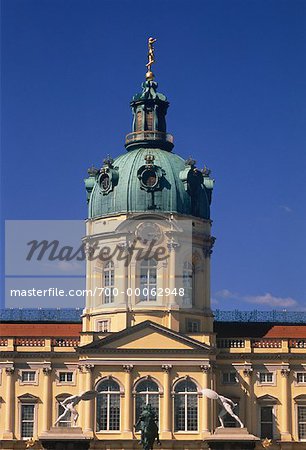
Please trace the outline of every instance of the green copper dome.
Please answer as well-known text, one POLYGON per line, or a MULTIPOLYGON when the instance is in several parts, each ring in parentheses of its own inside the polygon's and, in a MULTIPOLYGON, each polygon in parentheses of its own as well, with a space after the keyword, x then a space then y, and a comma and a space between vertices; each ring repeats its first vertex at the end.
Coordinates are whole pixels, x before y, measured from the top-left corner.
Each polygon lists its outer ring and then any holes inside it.
POLYGON ((120 213, 145 212, 149 211, 175 213, 194 216, 206 219, 210 219, 210 208, 213 180, 209 177, 210 171, 206 169, 201 170, 197 169, 195 161, 190 158, 186 161, 171 151, 173 147, 173 137, 166 132, 166 122, 165 117, 169 104, 165 96, 157 92, 157 83, 151 80, 142 84, 142 93, 135 95, 132 100, 131 105, 133 113, 133 132, 127 135, 125 144, 127 152, 114 160, 109 157, 105 159, 101 169, 92 168, 88 170, 89 176, 85 181, 89 208, 89 218, 105 217, 120 213))

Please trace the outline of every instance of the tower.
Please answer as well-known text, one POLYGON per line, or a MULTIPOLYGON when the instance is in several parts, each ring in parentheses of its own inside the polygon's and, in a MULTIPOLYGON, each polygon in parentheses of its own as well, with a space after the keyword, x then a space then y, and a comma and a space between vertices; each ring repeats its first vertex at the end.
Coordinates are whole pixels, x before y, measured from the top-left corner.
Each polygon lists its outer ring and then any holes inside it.
POLYGON ((211 235, 210 207, 213 184, 208 168, 200 170, 191 156, 186 160, 174 153, 173 136, 167 132, 166 116, 169 103, 166 96, 158 91, 158 85, 151 70, 154 59, 154 39, 150 38, 146 79, 139 94, 134 95, 130 104, 133 116, 131 133, 127 134, 125 144, 126 152, 114 159, 106 155, 101 168, 91 167, 88 171, 89 176, 85 181, 88 204, 88 216, 84 241, 88 256, 86 273, 87 285, 87 295, 83 318, 83 331, 87 342, 91 340, 92 333, 101 331, 113 333, 149 320, 177 332, 202 334, 207 342, 212 331, 212 315, 210 305, 210 257, 214 239, 211 235))

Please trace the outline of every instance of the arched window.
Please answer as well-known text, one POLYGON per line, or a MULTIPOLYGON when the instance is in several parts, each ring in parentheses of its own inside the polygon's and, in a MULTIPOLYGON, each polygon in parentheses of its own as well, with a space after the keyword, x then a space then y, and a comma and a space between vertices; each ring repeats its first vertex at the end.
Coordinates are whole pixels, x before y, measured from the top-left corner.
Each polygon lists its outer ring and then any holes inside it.
POLYGON ((159 419, 159 388, 156 382, 150 379, 146 379, 139 382, 136 386, 136 411, 135 416, 137 421, 141 414, 145 405, 150 404, 156 415, 159 419))
POLYGON ((189 379, 185 379, 177 383, 174 390, 174 403, 175 425, 175 431, 198 431, 198 396, 197 387, 195 383, 189 379))
POLYGON ((183 282, 184 294, 183 301, 185 305, 192 305, 194 304, 195 280, 195 266, 191 262, 187 261, 184 263, 183 270, 183 282))
POLYGON ((104 292, 103 290, 104 295, 103 302, 104 304, 113 303, 114 299, 113 288, 114 290, 114 265, 112 261, 108 261, 104 266, 103 273, 103 284, 104 292))
POLYGON ((157 264, 154 258, 149 259, 145 259, 141 261, 140 268, 140 301, 156 301, 157 275, 157 264))
POLYGON ((115 380, 111 379, 101 380, 97 387, 97 391, 100 393, 97 397, 97 431, 120 431, 120 389, 119 385, 115 380))

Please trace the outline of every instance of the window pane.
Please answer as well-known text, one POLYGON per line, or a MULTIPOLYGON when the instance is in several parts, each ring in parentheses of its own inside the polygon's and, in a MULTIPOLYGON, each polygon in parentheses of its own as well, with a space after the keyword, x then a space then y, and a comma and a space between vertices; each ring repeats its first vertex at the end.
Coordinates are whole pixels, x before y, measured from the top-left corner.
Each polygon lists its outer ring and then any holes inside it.
POLYGON ((27 437, 32 437, 34 432, 34 410, 35 406, 33 405, 22 405, 21 408, 21 436, 22 438, 27 437))
POLYGON ((120 395, 118 394, 110 394, 110 401, 109 422, 109 430, 119 430, 120 428, 120 395))
POLYGON ((272 411, 272 407, 262 407, 261 410, 261 421, 266 422, 272 422, 272 418, 273 416, 272 411))
POLYGON ((298 406, 298 429, 299 439, 301 440, 305 440, 306 438, 306 406, 298 406))
MULTIPOLYGON (((66 415, 58 424, 59 427, 71 427, 71 412, 70 412, 66 414, 66 415)), ((59 416, 64 413, 65 409, 64 408, 60 403, 58 406, 58 416, 59 416)))
POLYGON ((97 431, 106 430, 107 430, 107 394, 102 394, 98 396, 97 397, 97 431))
POLYGON ((183 395, 175 395, 175 407, 174 405, 175 411, 175 431, 184 431, 185 429, 185 396, 183 395))
POLYGON ((262 423, 261 426, 261 438, 266 438, 273 439, 273 428, 272 423, 262 423))
POLYGON ((266 438, 273 439, 273 408, 272 406, 269 406, 265 407, 261 407, 261 436, 262 438, 266 438))
POLYGON ((188 395, 187 398, 187 431, 196 431, 198 427, 197 420, 197 395, 188 395))

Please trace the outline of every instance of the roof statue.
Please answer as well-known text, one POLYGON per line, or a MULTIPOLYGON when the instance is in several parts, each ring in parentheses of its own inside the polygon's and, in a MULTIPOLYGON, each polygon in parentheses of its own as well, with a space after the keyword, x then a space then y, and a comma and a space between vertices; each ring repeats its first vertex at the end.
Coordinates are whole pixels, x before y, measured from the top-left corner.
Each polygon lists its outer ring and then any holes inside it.
POLYGON ((146 74, 146 79, 149 80, 153 80, 154 76, 153 72, 151 71, 151 67, 155 62, 154 48, 153 45, 156 41, 156 39, 151 37, 148 40, 148 62, 146 65, 146 66, 148 70, 146 74))
POLYGON ((220 404, 221 408, 221 410, 218 415, 219 420, 221 425, 220 428, 224 428, 224 423, 223 418, 227 413, 236 420, 239 424, 241 428, 244 428, 244 426, 240 419, 233 411, 233 410, 237 404, 236 404, 230 399, 219 394, 213 390, 207 388, 202 390, 203 395, 210 399, 215 400, 220 404))

